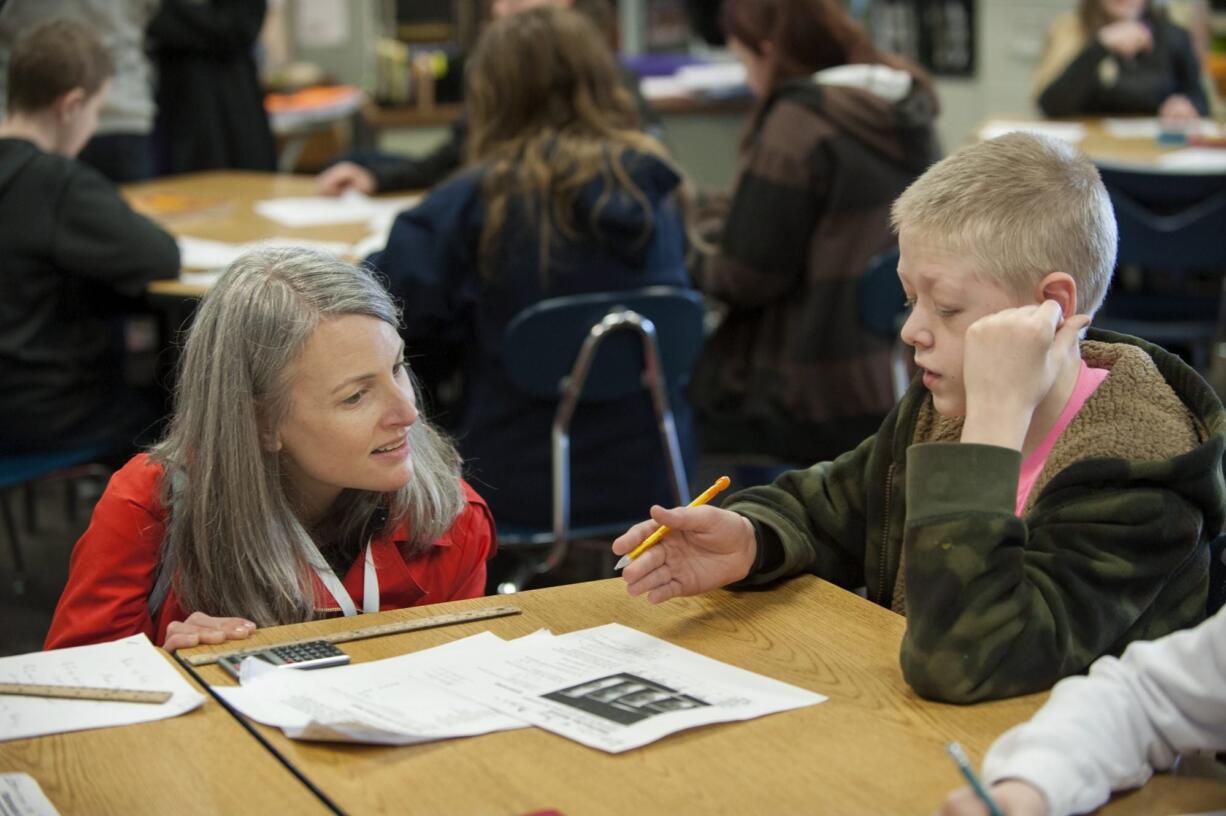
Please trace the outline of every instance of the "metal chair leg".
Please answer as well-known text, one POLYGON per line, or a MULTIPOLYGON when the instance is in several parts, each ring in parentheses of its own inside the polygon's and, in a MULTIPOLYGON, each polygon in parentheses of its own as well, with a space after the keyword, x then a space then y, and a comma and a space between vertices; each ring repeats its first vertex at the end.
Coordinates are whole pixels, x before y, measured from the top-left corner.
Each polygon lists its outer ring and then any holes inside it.
POLYGON ((13 582, 14 591, 18 595, 24 594, 26 583, 26 569, 24 560, 21 550, 21 543, 9 499, 9 493, 0 493, 0 513, 10 544, 10 548, 15 572, 13 582))

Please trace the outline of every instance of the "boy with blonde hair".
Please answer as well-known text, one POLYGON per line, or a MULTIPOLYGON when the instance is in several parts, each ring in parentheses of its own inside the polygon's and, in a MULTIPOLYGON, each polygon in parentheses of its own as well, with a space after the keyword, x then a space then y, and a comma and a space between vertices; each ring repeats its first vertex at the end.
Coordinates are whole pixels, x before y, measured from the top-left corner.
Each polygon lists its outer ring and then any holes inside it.
POLYGON ((782 475, 773 485, 741 491, 719 508, 652 508, 652 520, 635 525, 612 545, 624 555, 662 523, 674 531, 624 570, 629 592, 657 602, 730 584, 752 587, 807 571, 848 588, 865 586, 868 599, 908 616, 900 657, 904 678, 924 697, 962 703, 1039 691, 1136 639, 1149 639, 1200 622, 1206 613, 1208 543, 1223 527, 1225 414, 1213 391, 1177 357, 1136 338, 1085 329, 1102 300, 1115 262, 1116 228, 1109 200, 1092 163, 1062 141, 1014 133, 966 148, 933 166, 898 199, 892 211, 901 249, 899 271, 911 310, 901 333, 922 372, 876 434, 840 458, 782 475))

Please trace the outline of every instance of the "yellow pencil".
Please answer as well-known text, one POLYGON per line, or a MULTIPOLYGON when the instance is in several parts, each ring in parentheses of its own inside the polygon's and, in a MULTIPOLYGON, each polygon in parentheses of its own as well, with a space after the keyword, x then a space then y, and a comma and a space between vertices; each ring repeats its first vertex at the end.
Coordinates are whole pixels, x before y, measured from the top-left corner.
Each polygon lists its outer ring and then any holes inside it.
MULTIPOLYGON (((628 554, 624 555, 615 566, 615 570, 621 570, 630 563, 656 544, 672 531, 667 525, 662 525, 628 554)), ((695 507, 703 505, 710 501, 713 497, 728 487, 731 481, 728 476, 720 476, 713 485, 690 502, 688 507, 695 507)))

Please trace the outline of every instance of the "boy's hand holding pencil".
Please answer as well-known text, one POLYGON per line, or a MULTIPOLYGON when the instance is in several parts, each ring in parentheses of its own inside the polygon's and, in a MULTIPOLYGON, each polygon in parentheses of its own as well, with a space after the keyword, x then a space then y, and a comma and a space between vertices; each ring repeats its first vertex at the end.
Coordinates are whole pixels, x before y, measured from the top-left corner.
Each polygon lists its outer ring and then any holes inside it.
POLYGON ((741 579, 747 575, 756 555, 756 541, 752 525, 744 516, 718 508, 693 504, 688 507, 667 509, 657 506, 651 508, 652 520, 635 525, 613 542, 612 551, 619 556, 629 555, 663 525, 671 530, 653 546, 649 546, 626 566, 623 572, 629 594, 635 596, 646 594, 651 603, 660 603, 675 597, 702 593, 741 579))

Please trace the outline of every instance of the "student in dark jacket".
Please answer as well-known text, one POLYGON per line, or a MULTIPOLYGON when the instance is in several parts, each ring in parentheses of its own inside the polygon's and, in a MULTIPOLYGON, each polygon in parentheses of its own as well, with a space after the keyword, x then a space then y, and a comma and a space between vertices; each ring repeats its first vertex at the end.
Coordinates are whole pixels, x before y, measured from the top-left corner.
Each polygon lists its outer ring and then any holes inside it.
POLYGON ((747 67, 749 86, 760 100, 741 150, 740 168, 718 252, 697 274, 699 289, 728 305, 727 315, 706 346, 691 386, 705 450, 723 454, 769 456, 784 462, 809 463, 838 455, 872 432, 892 406, 889 366, 890 343, 860 325, 857 284, 871 257, 895 245, 889 223, 889 203, 938 156, 933 124, 937 104, 928 80, 916 69, 875 50, 862 29, 832 0, 728 0, 721 19, 732 50, 747 67))
MULTIPOLYGON (((464 150, 468 135, 467 113, 453 123, 444 140, 432 150, 420 156, 406 157, 377 152, 367 152, 353 155, 350 160, 341 161, 324 170, 318 178, 319 192, 324 195, 338 195, 350 188, 367 194, 426 189, 434 186, 460 168, 464 161, 464 150)), ((491 5, 491 12, 495 19, 539 6, 554 6, 573 9, 589 18, 605 36, 611 47, 615 39, 615 23, 610 0, 496 0, 491 5)), ((639 112, 641 126, 655 137, 660 135, 660 124, 657 116, 640 92, 638 75, 627 69, 619 68, 620 80, 633 97, 639 112)))
POLYGON ((1186 121, 1208 114, 1208 102, 1201 80, 1200 66, 1189 33, 1169 20, 1164 12, 1148 0, 1082 0, 1077 15, 1070 12, 1059 16, 1050 29, 1045 52, 1035 76, 1035 91, 1039 108, 1048 116, 1121 115, 1158 116, 1167 121, 1186 121))
POLYGON ((114 67, 108 54, 86 25, 59 19, 32 30, 14 47, 8 69, 8 116, 0 125, 0 383, 0 451, 11 453, 100 444, 126 448, 140 431, 158 418, 158 400, 144 400, 123 384, 122 340, 117 335, 118 317, 153 279, 175 277, 180 259, 174 238, 129 208, 110 182, 73 158, 93 133, 114 67))
POLYGON ((215 169, 276 170, 275 144, 263 102, 263 96, 253 52, 265 16, 266 0, 165 0, 147 30, 147 40, 158 71, 155 141, 160 173, 173 174, 215 169))
MULTIPOLYGON (((494 23, 481 38, 467 72, 473 166, 431 193, 419 206, 398 216, 386 248, 369 260, 390 277, 392 292, 403 298, 410 360, 437 354, 446 342, 461 345, 467 394, 459 422, 458 443, 469 473, 498 519, 539 525, 550 518, 549 434, 556 403, 527 397, 512 385, 502 365, 502 335, 511 318, 528 306, 549 297, 659 285, 687 286, 685 225, 680 206, 681 178, 658 143, 638 131, 632 101, 617 81, 612 54, 586 18, 561 8, 536 8, 494 23)), ((585 407, 577 413, 572 435, 573 511, 576 524, 615 521, 669 495, 664 464, 649 400, 645 395, 585 407)), ((687 404, 674 394, 681 434, 688 435, 687 404)))

